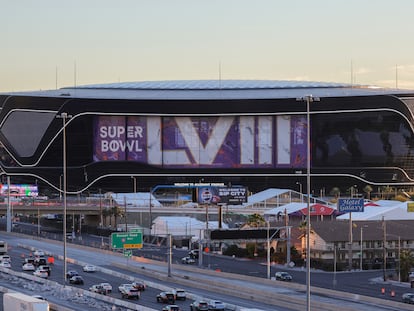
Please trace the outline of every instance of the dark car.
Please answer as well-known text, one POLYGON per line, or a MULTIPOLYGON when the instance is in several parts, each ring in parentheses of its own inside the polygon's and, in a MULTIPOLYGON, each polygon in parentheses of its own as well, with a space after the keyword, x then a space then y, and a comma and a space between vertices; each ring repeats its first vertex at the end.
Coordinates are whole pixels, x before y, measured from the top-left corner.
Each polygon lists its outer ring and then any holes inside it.
POLYGON ((209 309, 209 305, 207 301, 203 300, 197 300, 190 304, 190 310, 193 311, 208 311, 209 309))
POLYGON ((275 275, 276 280, 287 281, 292 281, 292 277, 289 273, 285 272, 276 272, 275 275))
POLYGON ((175 294, 172 292, 162 292, 158 294, 156 298, 157 300, 157 302, 168 303, 174 304, 175 302, 175 294))
POLYGON ((84 283, 84 281, 82 277, 78 275, 77 276, 73 276, 69 279, 69 283, 72 284, 83 285, 84 283))
POLYGON ((66 277, 68 279, 69 279, 74 276, 79 276, 79 273, 77 271, 73 270, 69 270, 68 272, 67 270, 66 277))
POLYGON ((34 265, 40 266, 41 265, 47 265, 47 261, 45 257, 36 257, 34 260, 34 265))
POLYGON ((193 259, 198 259, 199 257, 199 250, 191 250, 188 254, 189 257, 193 259))
POLYGON ((136 281, 132 283, 132 287, 134 287, 134 288, 139 290, 140 291, 145 291, 146 287, 146 284, 142 281, 136 281))

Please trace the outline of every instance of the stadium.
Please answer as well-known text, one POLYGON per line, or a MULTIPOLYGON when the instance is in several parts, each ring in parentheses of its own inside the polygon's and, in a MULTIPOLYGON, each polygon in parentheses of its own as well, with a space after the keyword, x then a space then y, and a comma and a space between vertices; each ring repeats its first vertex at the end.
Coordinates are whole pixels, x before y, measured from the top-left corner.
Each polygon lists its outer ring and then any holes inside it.
POLYGON ((289 81, 239 80, 195 80, 191 81, 160 81, 102 84, 68 87, 55 90, 0 94, 0 155, 1 175, 10 176, 14 183, 35 183, 62 192, 63 167, 67 173, 67 188, 69 193, 95 192, 99 189, 110 191, 133 191, 132 176, 140 189, 148 189, 156 185, 205 182, 247 186, 251 191, 259 191, 270 187, 293 188, 306 184, 308 143, 307 102, 297 99, 310 95, 320 99, 309 104, 312 192, 317 193, 335 187, 346 189, 352 185, 389 186, 409 189, 414 179, 414 134, 413 127, 414 91, 334 83, 289 81), (64 145, 67 149, 65 162, 62 154, 64 145))

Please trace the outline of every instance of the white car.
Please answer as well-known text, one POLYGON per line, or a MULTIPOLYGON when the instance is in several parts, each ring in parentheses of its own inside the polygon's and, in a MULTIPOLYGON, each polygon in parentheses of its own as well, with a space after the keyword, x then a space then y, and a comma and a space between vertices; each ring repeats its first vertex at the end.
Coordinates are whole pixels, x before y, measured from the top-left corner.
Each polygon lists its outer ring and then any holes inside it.
POLYGON ((105 282, 100 284, 108 293, 112 292, 112 285, 109 283, 105 282))
POLYGON ((32 275, 37 276, 41 278, 48 278, 49 274, 48 275, 48 271, 44 270, 37 270, 32 273, 34 274, 32 275))
POLYGON ((0 261, 6 261, 11 262, 11 257, 8 255, 0 255, 0 261))
POLYGON ((131 283, 123 283, 125 284, 120 284, 118 287, 118 291, 121 292, 122 292, 129 288, 133 288, 133 284, 131 283))
POLYGON ((35 271, 35 267, 32 263, 29 262, 25 263, 22 267, 23 271, 35 271))
POLYGON ((83 266, 83 271, 86 272, 95 272, 97 271, 97 267, 93 265, 88 265, 90 264, 83 266))
POLYGON ((209 302, 209 310, 225 310, 226 306, 222 301, 218 300, 212 300, 210 301, 209 302))
POLYGON ((6 261, 0 261, 0 267, 9 268, 11 268, 11 266, 10 262, 5 260, 6 261))
POLYGON ((177 300, 184 300, 185 302, 186 298, 186 291, 182 289, 175 289, 171 291, 174 293, 176 301, 177 300))

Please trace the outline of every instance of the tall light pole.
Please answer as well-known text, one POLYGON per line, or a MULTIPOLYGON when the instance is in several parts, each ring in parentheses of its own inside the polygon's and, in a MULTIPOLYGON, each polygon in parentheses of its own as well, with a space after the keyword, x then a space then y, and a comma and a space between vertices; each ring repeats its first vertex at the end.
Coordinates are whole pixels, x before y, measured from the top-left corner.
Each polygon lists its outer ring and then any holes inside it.
POLYGON ((136 196, 137 190, 137 184, 136 177, 132 176, 131 177, 133 180, 133 190, 136 201, 134 205, 138 206, 138 201, 136 196))
POLYGON ((299 189, 301 202, 303 201, 303 192, 301 191, 303 191, 302 187, 302 183, 300 182, 296 182, 297 185, 299 185, 299 189))
POLYGON ((67 231, 66 227, 67 207, 67 165, 66 142, 66 124, 67 120, 73 117, 65 112, 63 112, 59 115, 57 115, 57 118, 61 118, 63 123, 62 124, 63 149, 63 259, 64 267, 63 271, 64 283, 65 285, 66 283, 67 263, 66 259, 67 255, 67 245, 66 237, 67 231))
POLYGON ((310 185, 311 177, 310 178, 311 170, 311 164, 310 160, 311 156, 310 147, 311 142, 310 133, 310 103, 316 101, 320 101, 319 97, 314 97, 311 95, 307 95, 296 100, 298 101, 306 101, 307 130, 307 212, 306 243, 306 284, 307 300, 306 298, 307 304, 307 311, 310 311, 310 258, 311 260, 310 251, 310 231, 311 226, 310 221, 310 197, 311 189, 310 185))

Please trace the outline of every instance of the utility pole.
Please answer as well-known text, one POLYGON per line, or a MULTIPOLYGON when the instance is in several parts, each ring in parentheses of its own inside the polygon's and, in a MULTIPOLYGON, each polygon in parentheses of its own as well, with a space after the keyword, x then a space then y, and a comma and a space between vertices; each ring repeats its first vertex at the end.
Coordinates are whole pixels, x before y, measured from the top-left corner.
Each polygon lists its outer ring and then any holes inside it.
POLYGON ((382 216, 382 220, 383 234, 383 280, 386 281, 386 262, 387 264, 386 255, 386 225, 384 216, 382 216))

